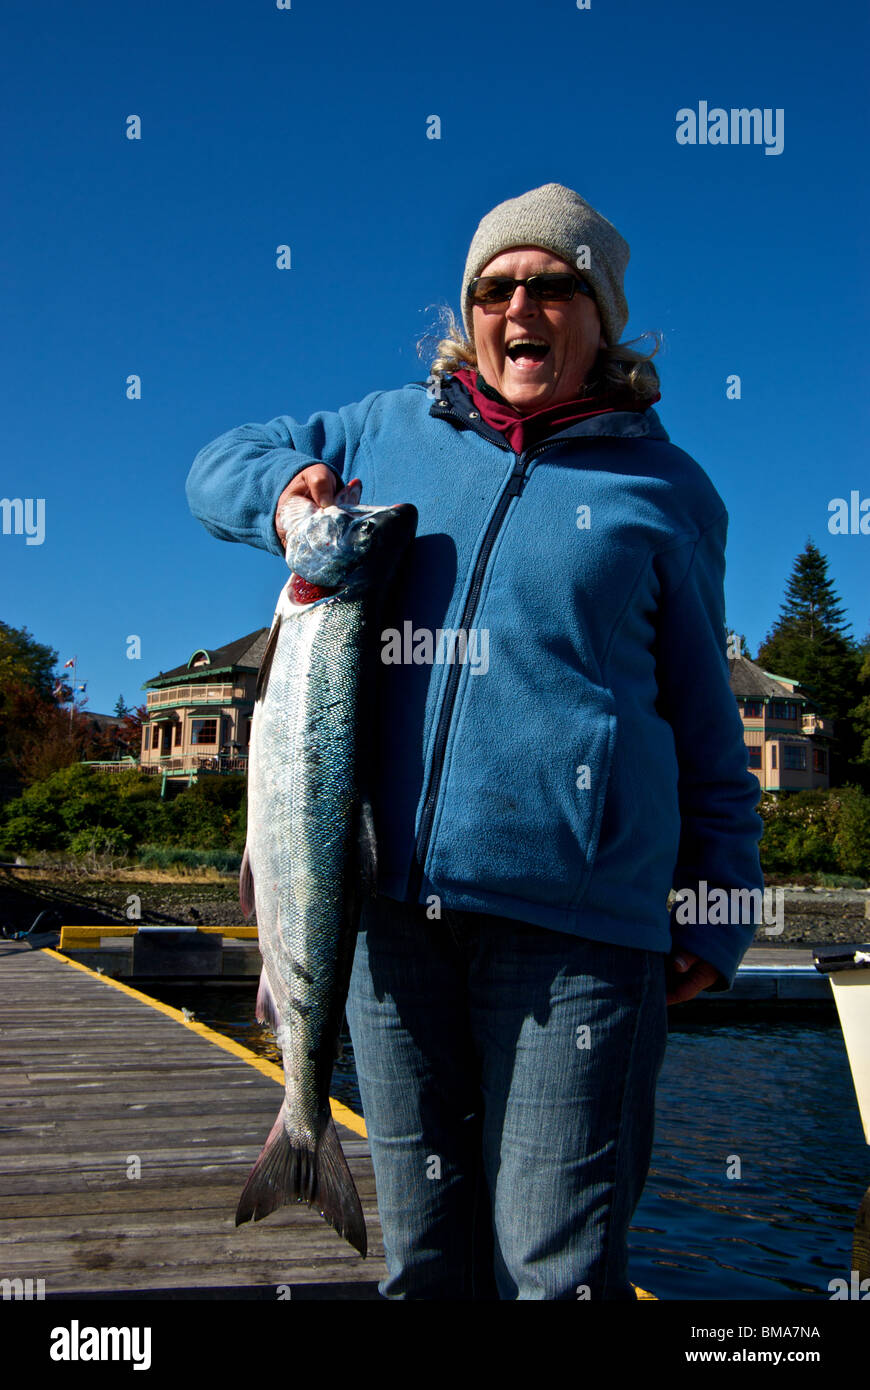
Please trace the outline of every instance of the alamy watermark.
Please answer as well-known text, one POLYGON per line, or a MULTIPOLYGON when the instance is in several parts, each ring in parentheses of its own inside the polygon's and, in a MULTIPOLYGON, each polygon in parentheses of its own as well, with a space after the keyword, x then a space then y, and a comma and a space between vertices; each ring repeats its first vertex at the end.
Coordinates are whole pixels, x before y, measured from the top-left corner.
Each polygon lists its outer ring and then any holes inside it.
POLYGON ((23 1279, 17 1278, 0 1278, 0 1295, 3 1301, 43 1301, 45 1297, 45 1279, 28 1277, 23 1279))
POLYGON ((384 664, 420 665, 467 664, 473 675, 488 673, 489 665, 489 629, 440 629, 414 628, 411 620, 405 620, 401 633, 397 628, 386 628, 381 635, 382 644, 381 659, 384 664))
POLYGON ((870 1300, 870 1278, 861 1278, 859 1271, 852 1269, 850 1273, 849 1281, 841 1277, 833 1278, 828 1284, 831 1300, 848 1300, 863 1301, 870 1300))
POLYGON ((42 545, 45 538, 45 498, 9 498, 3 497, 0 501, 0 513, 2 513, 2 534, 26 535, 26 545, 42 545))
POLYGON ((765 935, 780 935, 784 928, 784 890, 780 888, 748 889, 714 887, 710 888, 706 880, 700 880, 697 889, 683 888, 677 892, 674 910, 674 922, 678 925, 759 925, 766 922, 765 935))
POLYGON ((761 144, 765 145, 765 155, 780 155, 784 147, 784 108, 709 108, 706 101, 700 100, 696 111, 692 108, 681 108, 676 114, 677 128, 675 134, 677 143, 684 145, 707 144, 732 145, 761 144))
POLYGON ((133 1327, 81 1326, 79 1319, 72 1319, 69 1326, 56 1326, 51 1332, 50 1358, 54 1361, 121 1361, 132 1362, 134 1371, 147 1370, 151 1367, 151 1327, 133 1327))
POLYGON ((828 529, 831 534, 856 534, 870 535, 870 496, 862 499, 858 489, 851 489, 848 502, 844 497, 835 497, 828 502, 828 510, 831 514, 828 519, 828 529))

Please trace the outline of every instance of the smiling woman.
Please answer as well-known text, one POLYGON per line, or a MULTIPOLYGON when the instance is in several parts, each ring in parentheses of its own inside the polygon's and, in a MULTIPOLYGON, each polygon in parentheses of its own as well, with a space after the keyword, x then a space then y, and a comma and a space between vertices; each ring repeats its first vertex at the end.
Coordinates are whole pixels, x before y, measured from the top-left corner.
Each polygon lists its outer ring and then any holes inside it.
POLYGON ((499 205, 484 217, 471 242, 460 293, 466 337, 453 322, 436 358, 437 398, 419 381, 301 421, 288 416, 230 431, 199 452, 187 485, 192 508, 214 534, 283 553, 282 506, 295 495, 329 506, 342 482, 358 476, 369 505, 413 502, 420 524, 389 602, 390 659, 380 669, 372 799, 378 850, 378 897, 363 910, 346 1007, 376 1180, 388 1273, 380 1292, 393 1299, 634 1300, 627 1264, 627 1230, 646 1178, 652 1142, 655 1089, 667 1038, 666 1006, 730 984, 755 928, 753 922, 674 921, 666 908, 670 888, 760 888, 758 782, 747 769, 742 725, 729 684, 724 625, 725 506, 709 478, 669 437, 652 408, 660 389, 650 359, 618 342, 629 314, 622 283, 630 249, 613 226, 573 190, 550 183, 499 205), (468 660, 471 634, 486 634, 486 670, 468 660), (432 634, 450 633, 450 659, 438 661, 432 634))
POLYGON ((525 414, 583 396, 587 377, 605 341, 598 310, 590 290, 575 276, 567 263, 551 253, 532 247, 509 250, 489 261, 468 289, 473 303, 473 320, 479 370, 485 381, 525 414), (495 286, 502 277, 507 277, 504 301, 494 300, 495 286), (580 283, 586 293, 574 292, 580 283), (519 282, 511 292, 512 279, 519 282))
MULTIPOLYGON (((658 336, 654 333, 646 335, 653 340, 653 350, 645 353, 628 343, 600 344, 585 384, 585 396, 594 398, 607 393, 617 393, 628 409, 643 409, 659 400, 659 379, 651 360, 659 350, 658 336)), ((439 332, 430 369, 430 380, 437 388, 443 379, 464 369, 476 374, 479 368, 478 354, 473 340, 464 333, 451 308, 445 305, 439 312, 439 332)), ((422 355, 431 339, 420 339, 418 350, 422 355)), ((559 262, 564 269, 568 262, 559 262)))

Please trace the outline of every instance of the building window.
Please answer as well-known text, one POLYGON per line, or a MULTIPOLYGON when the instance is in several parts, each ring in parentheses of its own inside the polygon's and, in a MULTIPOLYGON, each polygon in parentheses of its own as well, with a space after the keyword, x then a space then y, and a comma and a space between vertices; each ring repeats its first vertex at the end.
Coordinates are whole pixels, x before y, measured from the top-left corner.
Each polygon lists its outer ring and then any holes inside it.
POLYGON ((820 773, 827 773, 828 769, 827 750, 815 748, 813 751, 813 771, 820 773))
POLYGON ((785 770, 806 771, 806 749, 803 745, 787 744, 784 747, 784 756, 783 765, 785 770))
POLYGON ((251 732, 252 724, 252 719, 248 718, 246 721, 246 737, 245 735, 246 746, 250 745, 251 732))
POLYGON ((175 746, 179 746, 181 743, 182 727, 180 722, 175 725, 174 734, 174 742, 175 746))
POLYGON ((760 718, 762 714, 762 701, 744 701, 742 711, 744 717, 760 718))
POLYGON ((217 718, 210 719, 193 719, 192 724, 192 743, 196 745, 215 745, 217 741, 217 718))
POLYGON ((762 764, 761 757, 761 746, 748 746, 748 767, 751 769, 761 769, 762 764))
POLYGON ((149 726, 143 726, 143 752, 147 752, 149 749, 149 726))
POLYGON ((777 744, 773 742, 770 746, 771 750, 771 770, 777 770, 777 744))
POLYGON ((771 709, 772 716, 777 719, 788 720, 796 720, 798 717, 798 706, 796 702, 780 700, 776 700, 772 702, 771 709))

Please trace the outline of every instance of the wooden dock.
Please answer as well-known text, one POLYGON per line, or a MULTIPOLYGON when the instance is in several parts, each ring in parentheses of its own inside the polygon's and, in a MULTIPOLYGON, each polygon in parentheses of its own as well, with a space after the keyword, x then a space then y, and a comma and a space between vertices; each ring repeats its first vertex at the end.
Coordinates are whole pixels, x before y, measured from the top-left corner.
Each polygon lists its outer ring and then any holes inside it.
POLYGON ((379 1298, 375 1284, 385 1273, 372 1170, 363 1120, 333 1103, 340 1139, 360 1194, 368 1228, 369 1256, 364 1261, 317 1213, 295 1203, 258 1222, 235 1228, 235 1209, 241 1189, 275 1119, 281 1098, 279 1068, 173 1009, 50 951, 0 942, 0 1278, 44 1281, 45 1296, 74 1298, 176 1290, 181 1297, 261 1290, 263 1297, 379 1298))

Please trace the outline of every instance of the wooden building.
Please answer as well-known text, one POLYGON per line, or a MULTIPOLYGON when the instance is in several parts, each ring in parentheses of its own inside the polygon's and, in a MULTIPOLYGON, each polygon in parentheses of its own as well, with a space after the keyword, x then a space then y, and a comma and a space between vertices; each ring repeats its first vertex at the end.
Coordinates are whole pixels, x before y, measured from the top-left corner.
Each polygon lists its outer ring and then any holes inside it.
POLYGON ((246 770, 257 674, 270 629, 265 627, 214 650, 196 649, 186 663, 146 681, 148 718, 143 725, 140 769, 145 772, 165 774, 165 778, 195 780, 201 773, 222 773, 246 770))
POLYGON ((796 682, 784 676, 774 676, 743 656, 729 657, 730 682, 743 722, 750 769, 757 777, 764 791, 776 792, 828 788, 830 773, 829 749, 833 736, 833 721, 821 715, 816 704, 796 682))

